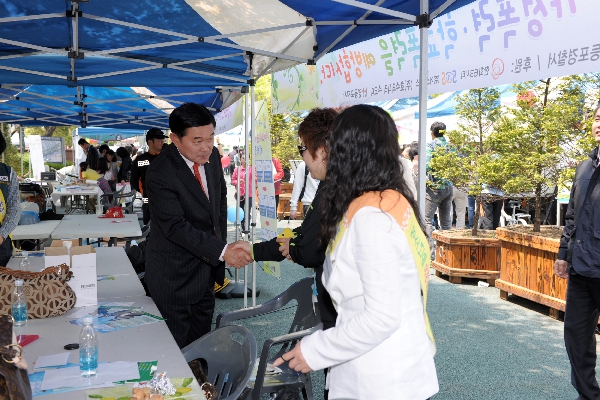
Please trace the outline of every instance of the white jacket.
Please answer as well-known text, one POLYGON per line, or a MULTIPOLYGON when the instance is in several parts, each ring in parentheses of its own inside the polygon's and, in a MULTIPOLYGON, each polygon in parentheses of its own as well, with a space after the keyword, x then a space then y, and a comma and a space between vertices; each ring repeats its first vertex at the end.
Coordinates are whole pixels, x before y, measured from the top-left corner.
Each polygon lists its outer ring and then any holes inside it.
POLYGON ((426 331, 418 272, 404 232, 392 216, 375 207, 364 207, 356 213, 344 235, 332 254, 327 256, 324 267, 323 282, 332 299, 338 313, 336 327, 325 331, 319 331, 303 339, 301 343, 302 354, 311 368, 317 370, 332 367, 328 377, 329 399, 410 400, 420 400, 429 398, 439 391, 436 371, 428 337, 426 331))

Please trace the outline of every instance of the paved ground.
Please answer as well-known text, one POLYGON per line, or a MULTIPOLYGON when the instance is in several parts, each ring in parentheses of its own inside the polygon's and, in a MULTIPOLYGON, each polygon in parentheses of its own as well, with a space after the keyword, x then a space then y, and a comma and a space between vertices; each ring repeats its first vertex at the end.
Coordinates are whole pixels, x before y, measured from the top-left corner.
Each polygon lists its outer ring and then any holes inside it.
MULTIPOLYGON (((457 285, 431 275, 429 313, 437 343, 438 352, 435 358, 441 391, 435 396, 434 400, 485 399, 528 400, 575 399, 577 394, 570 384, 570 368, 563 341, 563 323, 548 317, 546 307, 512 296, 506 301, 500 300, 498 288, 478 287, 476 279, 457 285)), ((310 271, 284 260, 281 264, 282 276, 280 281, 262 271, 259 264, 256 278, 258 287, 261 291, 256 304, 263 303, 283 291, 297 280, 310 275, 310 271)), ((261 344, 266 338, 285 333, 290 323, 274 317, 251 326, 261 344)), ((217 300, 215 316, 220 312, 238 309, 244 305, 241 299, 217 300)), ((323 378, 321 372, 312 373, 315 399, 322 399, 323 378)), ((279 221, 280 230, 289 225, 288 221, 279 221)), ((233 204, 233 188, 229 187, 230 204, 233 204)), ((230 225, 230 237, 234 237, 234 228, 230 225)), ((300 222, 292 221, 289 226, 295 226, 300 222)))
MULTIPOLYGON (((428 308, 437 344, 438 351, 435 357, 440 389, 434 400, 490 399, 507 400, 552 400, 575 399, 577 394, 570 384, 570 368, 563 342, 563 323, 547 316, 548 308, 511 295, 508 302, 501 300, 497 288, 478 287, 476 279, 456 286, 432 274, 430 284, 430 297, 428 308)), ((260 294, 256 300, 259 305, 282 292, 294 282, 306 276, 311 276, 311 271, 287 261, 281 262, 282 276, 279 280, 262 271, 262 262, 257 265, 256 279, 260 294)), ((287 333, 290 318, 272 316, 262 319, 251 326, 259 344, 259 349, 267 338, 287 333)), ((243 308, 243 299, 218 300, 216 304, 215 318, 221 312, 243 308)), ((312 373, 315 399, 322 399, 323 383, 322 372, 312 373)), ((298 226, 302 221, 279 221, 279 228, 298 226)), ((234 205, 233 188, 228 186, 228 200, 230 205, 234 205)), ((234 225, 229 224, 228 229, 230 240, 236 239, 234 225)), ((260 230, 255 237, 260 238, 260 230)))

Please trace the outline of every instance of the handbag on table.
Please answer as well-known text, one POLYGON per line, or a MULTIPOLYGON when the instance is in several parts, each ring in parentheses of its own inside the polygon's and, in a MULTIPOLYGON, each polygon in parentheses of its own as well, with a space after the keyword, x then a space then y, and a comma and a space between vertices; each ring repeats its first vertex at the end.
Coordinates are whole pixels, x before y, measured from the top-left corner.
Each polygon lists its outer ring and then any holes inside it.
POLYGON ((23 279, 23 287, 27 298, 28 318, 43 318, 65 314, 69 310, 73 308, 76 302, 76 297, 75 293, 67 283, 73 274, 65 263, 60 265, 46 268, 40 272, 31 272, 0 267, 0 314, 10 314, 12 303, 12 293, 14 290, 14 281, 17 279, 23 279))
POLYGON ((0 398, 10 400, 28 400, 32 399, 32 392, 27 372, 27 366, 23 358, 23 351, 21 346, 17 344, 16 336, 13 331, 13 317, 10 315, 0 315, 0 398))

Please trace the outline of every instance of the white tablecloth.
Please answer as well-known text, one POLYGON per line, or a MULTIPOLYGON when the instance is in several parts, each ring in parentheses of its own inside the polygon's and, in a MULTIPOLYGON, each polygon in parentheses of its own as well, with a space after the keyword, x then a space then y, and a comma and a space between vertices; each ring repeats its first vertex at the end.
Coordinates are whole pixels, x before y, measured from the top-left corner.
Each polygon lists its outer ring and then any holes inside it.
POLYGON ((50 236, 54 239, 70 239, 115 237, 119 238, 141 236, 141 229, 138 220, 138 216, 135 214, 130 215, 126 214, 125 218, 117 219, 100 218, 94 214, 88 214, 86 215, 66 215, 58 226, 50 236))
POLYGON ((43 239, 50 238, 53 231, 54 231, 61 221, 59 220, 45 220, 47 221, 42 221, 36 224, 24 225, 18 225, 12 232, 12 240, 39 239, 43 239))

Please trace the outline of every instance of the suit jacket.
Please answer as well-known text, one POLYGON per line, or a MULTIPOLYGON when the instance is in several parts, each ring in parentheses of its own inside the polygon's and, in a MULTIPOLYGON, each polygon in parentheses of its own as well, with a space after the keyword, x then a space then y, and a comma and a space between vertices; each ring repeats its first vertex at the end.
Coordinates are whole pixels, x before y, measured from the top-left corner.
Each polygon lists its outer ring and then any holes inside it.
POLYGON ((227 191, 219 156, 218 150, 214 147, 208 163, 204 165, 210 202, 206 197, 199 183, 174 144, 169 144, 150 165, 146 178, 146 188, 152 219, 152 230, 148 240, 145 279, 151 295, 155 300, 177 304, 192 304, 200 301, 206 289, 206 285, 214 285, 215 281, 222 284, 224 277, 224 264, 219 258, 226 243, 227 230, 226 225, 227 191))

